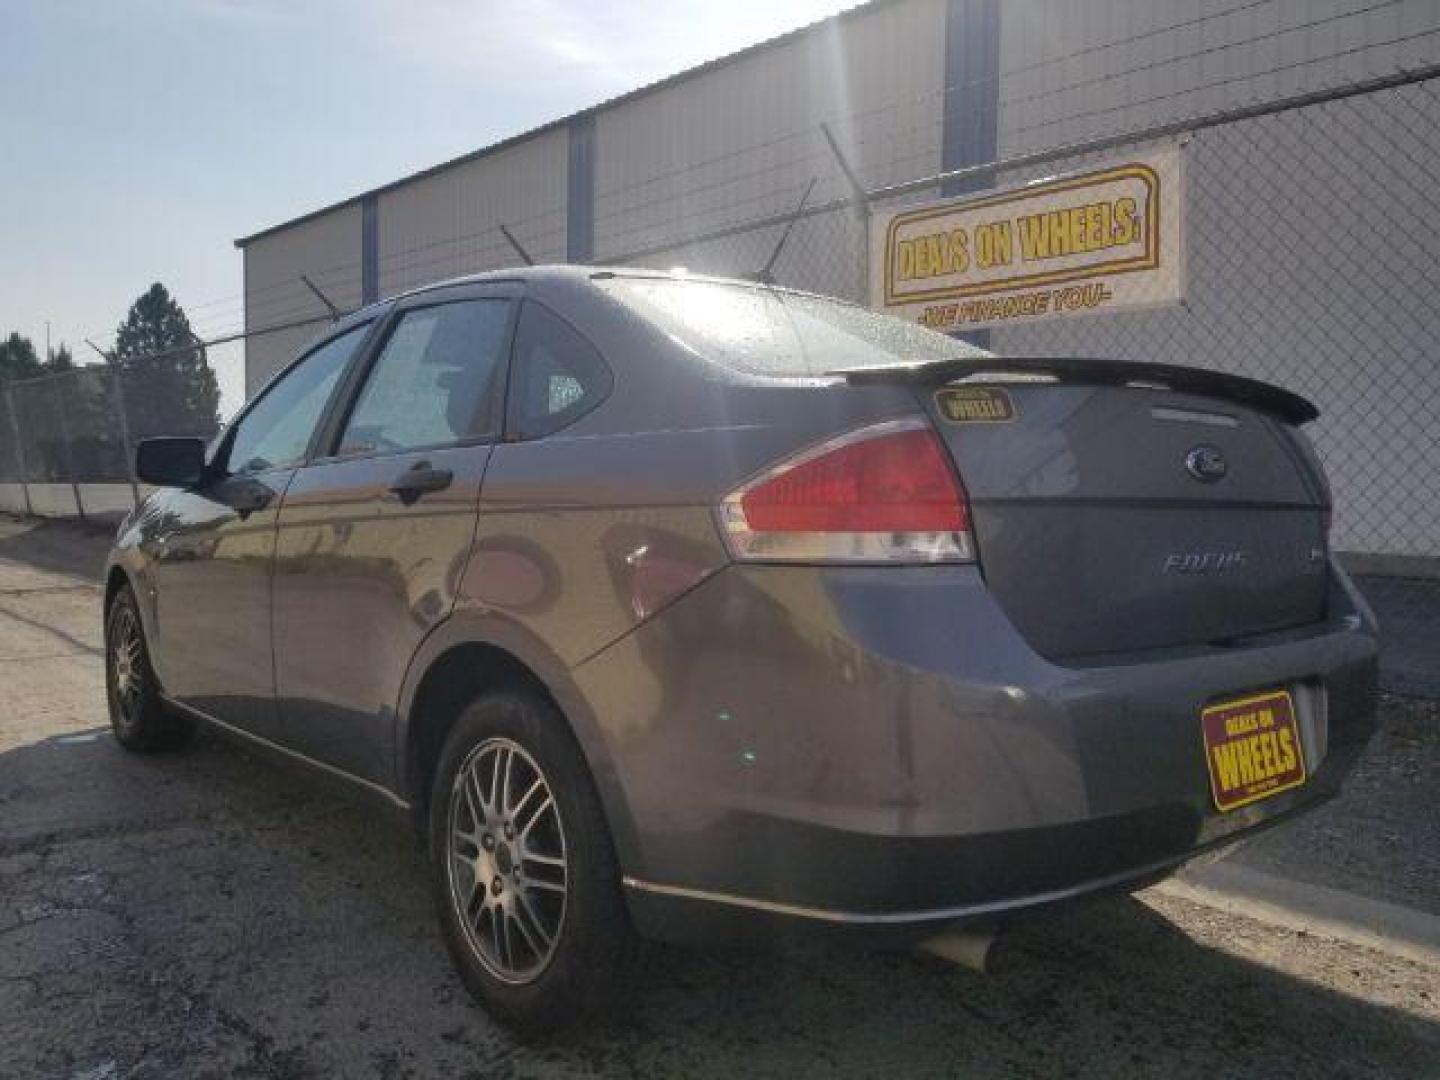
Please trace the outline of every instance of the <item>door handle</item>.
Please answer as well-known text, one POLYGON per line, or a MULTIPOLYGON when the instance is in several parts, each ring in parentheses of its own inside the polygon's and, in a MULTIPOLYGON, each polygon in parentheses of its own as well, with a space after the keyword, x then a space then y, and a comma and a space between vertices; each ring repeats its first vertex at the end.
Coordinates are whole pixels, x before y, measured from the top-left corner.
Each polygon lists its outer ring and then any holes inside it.
POLYGON ((402 502, 408 505, 414 502, 424 493, 442 490, 450 486, 453 479, 452 470, 431 468, 427 462, 421 462, 400 475, 390 486, 390 491, 399 496, 402 502))

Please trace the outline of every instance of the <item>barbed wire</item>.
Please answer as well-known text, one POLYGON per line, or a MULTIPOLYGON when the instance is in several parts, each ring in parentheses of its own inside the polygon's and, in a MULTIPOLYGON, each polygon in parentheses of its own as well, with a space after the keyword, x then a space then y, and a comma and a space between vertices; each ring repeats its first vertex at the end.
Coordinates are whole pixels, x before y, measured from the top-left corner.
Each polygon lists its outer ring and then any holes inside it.
MULTIPOLYGON (((1228 86, 1252 81, 1259 76, 1273 76, 1317 64, 1336 61, 1377 49, 1411 43, 1421 39, 1440 36, 1440 27, 1377 42, 1368 43, 1322 56, 1304 59, 1266 69, 1259 73, 1248 73, 1214 80, 1202 84, 1160 94, 1150 95, 1142 102, 1133 101, 1066 115, 1031 125, 1014 128, 1009 133, 1012 138, 1035 131, 1105 115, 1112 115, 1143 104, 1152 107, 1157 103, 1201 94, 1228 86)), ((1341 84, 1336 88, 1344 92, 1350 84, 1341 84)))
MULTIPOLYGON (((868 189, 866 201, 877 204, 959 179, 1021 169, 1041 163, 1258 116, 1429 80, 1440 74, 1440 64, 1240 108, 1201 113, 1142 130, 1116 133, 1093 140, 1080 140, 1041 151, 868 189)), ((784 208, 808 178, 697 211, 675 198, 677 213, 665 220, 619 231, 605 231, 601 225, 626 218, 627 211, 617 210, 596 220, 597 262, 613 264, 647 259, 670 250, 691 249, 747 231, 761 231, 784 223, 792 215, 784 208), (725 219, 721 224, 708 223, 682 236, 666 234, 678 222, 704 222, 707 216, 725 219), (745 208, 764 204, 768 212, 745 217, 745 208)), ((446 266, 462 273, 477 269, 476 263, 491 262, 494 269, 514 260, 501 257, 513 251, 498 234, 499 222, 471 233, 447 236, 383 254, 379 260, 381 278, 405 276, 407 288, 427 283, 424 271, 446 266), (470 247, 442 254, 433 253, 465 245, 470 247)), ((251 297, 271 292, 270 302, 244 308, 230 317, 201 320, 212 331, 200 335, 206 345, 241 340, 325 322, 319 303, 297 280, 251 291, 251 297)), ((306 271, 318 284, 341 295, 358 294, 363 276, 359 260, 306 271)), ((776 163, 701 187, 700 191, 718 191, 761 175, 792 173, 805 165, 823 166, 825 154, 813 153, 796 160, 776 163)), ((800 216, 815 218, 852 203, 849 193, 817 201, 800 216)), ((560 211, 552 208, 514 220, 510 227, 516 230, 559 216, 560 211)), ((564 230, 558 225, 525 240, 558 238, 564 230)), ((823 180, 844 191, 837 166, 823 180)), ((651 200, 628 209, 635 213, 665 200, 651 200)), ((1438 29, 1407 36, 1406 40, 1440 33, 1438 29)), ((786 140, 770 139, 754 146, 777 145, 786 140)), ((656 176, 634 186, 638 189, 653 185, 656 176)), ((96 335, 96 340, 107 340, 114 335, 96 335)))
MULTIPOLYGON (((685 191, 723 190, 769 172, 777 176, 823 159, 815 128, 800 128, 775 135, 614 188, 606 188, 602 179, 595 197, 597 206, 613 205, 596 216, 597 235, 605 232, 603 225, 670 200, 662 196, 625 205, 625 198, 714 169, 733 168, 736 161, 790 144, 810 146, 807 152, 706 184, 687 184, 685 191)), ((945 95, 976 87, 980 80, 953 81, 938 88, 865 109, 839 114, 826 121, 842 133, 886 113, 893 119, 876 132, 856 134, 847 141, 859 174, 872 178, 883 169, 891 175, 933 157, 934 148, 903 155, 872 153, 873 147, 898 145, 905 137, 933 138, 940 128, 938 105, 945 95), (936 114, 920 122, 897 127, 892 116, 928 108, 936 114)), ((227 333, 243 324, 247 312, 253 324, 263 325, 310 309, 311 296, 297 283, 281 281, 258 285, 240 293, 186 305, 206 334, 227 333)), ((1314 29, 1396 6, 1399 0, 1382 1, 1300 21, 1239 42, 1224 43, 1131 67, 1002 102, 1002 116, 1035 99, 1080 91, 1133 74, 1251 43, 1314 29)), ((1001 81, 1107 49, 1116 49, 1274 4, 1274 0, 1250 0, 1143 30, 1125 37, 1000 71, 1001 81)), ((1365 51, 1412 42, 1440 32, 1440 27, 1336 52, 1146 98, 1146 108, 1158 101, 1204 93, 1230 84, 1342 59, 1365 51)), ((410 257, 421 251, 493 239, 498 224, 383 253, 377 258, 383 279, 391 265, 421 266, 410 257)), ((358 292, 362 277, 360 258, 306 270, 316 283, 342 293, 358 292)), ((1009 129, 1006 136, 1014 141, 1043 128, 1119 113, 1142 103, 1128 102, 1009 129)), ((504 223, 515 232, 546 219, 564 220, 563 204, 504 223)), ((113 329, 81 335, 99 341, 113 341, 113 329)), ((655 226, 609 237, 610 242, 635 238, 655 226)), ((444 266, 449 260, 436 258, 429 265, 444 266)), ((563 231, 561 226, 544 232, 553 236, 563 231)), ((750 202, 764 201, 764 193, 750 202)))

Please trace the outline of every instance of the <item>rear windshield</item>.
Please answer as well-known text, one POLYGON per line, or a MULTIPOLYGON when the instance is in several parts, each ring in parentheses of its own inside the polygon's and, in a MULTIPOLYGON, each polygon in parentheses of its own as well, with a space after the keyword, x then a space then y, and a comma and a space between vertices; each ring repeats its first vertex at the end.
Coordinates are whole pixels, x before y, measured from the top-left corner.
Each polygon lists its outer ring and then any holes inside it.
POLYGON ((755 285, 669 278, 616 277, 596 279, 596 285, 706 358, 751 373, 770 376, 818 376, 841 369, 864 368, 991 355, 986 351, 926 328, 842 302, 755 285))

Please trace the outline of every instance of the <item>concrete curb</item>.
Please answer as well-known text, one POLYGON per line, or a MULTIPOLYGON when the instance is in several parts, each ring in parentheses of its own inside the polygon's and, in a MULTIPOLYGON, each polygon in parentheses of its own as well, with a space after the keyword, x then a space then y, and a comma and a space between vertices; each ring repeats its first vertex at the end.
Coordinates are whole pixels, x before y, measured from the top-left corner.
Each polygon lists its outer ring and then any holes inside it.
POLYGON ((1375 950, 1429 967, 1440 968, 1440 916, 1335 889, 1295 881, 1239 865, 1212 864, 1155 886, 1153 892, 1249 917, 1271 925, 1307 932, 1375 950))

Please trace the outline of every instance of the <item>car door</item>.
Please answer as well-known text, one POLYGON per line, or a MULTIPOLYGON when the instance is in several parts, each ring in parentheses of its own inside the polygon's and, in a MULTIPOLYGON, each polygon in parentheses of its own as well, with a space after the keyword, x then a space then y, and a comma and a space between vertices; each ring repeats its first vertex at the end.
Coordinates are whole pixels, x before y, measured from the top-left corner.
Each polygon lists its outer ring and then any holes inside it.
POLYGON ((366 366, 349 381, 346 407, 336 412, 320 456, 296 472, 280 513, 273 592, 276 685, 286 744, 307 756, 383 787, 392 781, 394 710, 408 663, 425 635, 450 612, 473 539, 481 483, 500 424, 501 398, 515 303, 505 286, 471 286, 422 294, 396 306, 366 366))
POLYGON ((369 330, 368 322, 351 327, 315 347, 277 379, 240 416, 217 445, 206 481, 194 490, 165 493, 164 521, 147 542, 155 594, 154 655, 158 674, 168 696, 225 723, 272 740, 278 734, 271 649, 271 578, 276 526, 283 493, 305 455, 347 367, 369 330))

